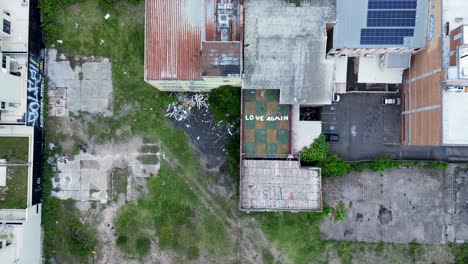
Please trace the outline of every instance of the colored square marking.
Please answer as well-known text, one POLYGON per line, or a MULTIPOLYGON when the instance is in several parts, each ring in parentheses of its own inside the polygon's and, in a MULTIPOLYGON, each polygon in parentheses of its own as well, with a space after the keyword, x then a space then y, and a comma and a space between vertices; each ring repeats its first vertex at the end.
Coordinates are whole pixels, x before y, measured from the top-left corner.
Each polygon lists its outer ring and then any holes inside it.
POLYGON ((244 113, 246 113, 246 115, 251 114, 253 114, 255 110, 256 104, 255 102, 244 102, 244 113))
POLYGON ((255 124, 255 128, 258 129, 265 129, 266 127, 266 122, 264 121, 257 121, 255 124))
POLYGON ((267 144, 266 147, 266 154, 271 155, 276 155, 277 153, 277 145, 275 144, 267 144))
POLYGON ((271 129, 276 129, 277 127, 277 121, 267 121, 266 124, 266 128, 271 129))
POLYGON ((244 102, 255 102, 256 100, 256 91, 254 90, 243 90, 244 104, 246 103, 244 102))
POLYGON ((267 101, 271 101, 278 102, 279 100, 279 90, 267 90, 267 101))
POLYGON ((245 143, 244 146, 243 152, 249 154, 247 155, 251 155, 255 154, 255 144, 253 143, 245 143))
POLYGON ((288 105, 279 105, 278 110, 278 114, 281 115, 289 115, 290 110, 290 106, 288 105))
POLYGON ((275 129, 267 129, 266 132, 266 143, 276 143, 277 141, 277 130, 275 129))
POLYGON ((264 155, 266 150, 266 144, 257 143, 256 145, 255 143, 255 154, 258 155, 264 155))
POLYGON ((245 155, 263 157, 267 155, 271 157, 278 155, 283 156, 290 153, 290 113, 291 109, 289 105, 279 105, 279 98, 280 94, 279 90, 261 89, 255 90, 243 90, 243 151, 245 155), (286 118, 288 120, 279 120, 286 118))
POLYGON ((278 123, 278 129, 282 129, 286 130, 287 129, 288 131, 290 127, 289 126, 290 122, 289 124, 289 120, 284 120, 282 121, 277 121, 278 123))
POLYGON ((283 154, 287 153, 288 154, 290 153, 288 144, 277 144, 277 153, 283 154))
POLYGON ((279 143, 288 144, 289 142, 289 130, 285 130, 282 129, 278 130, 277 139, 279 143))
POLYGON ((278 111, 278 103, 276 102, 267 102, 267 108, 266 113, 268 116, 277 115, 278 111))
POLYGON ((256 130, 255 135, 255 142, 258 143, 265 143, 266 141, 266 131, 264 130, 256 130))
POLYGON ((254 129, 255 127, 255 120, 244 120, 244 129, 254 129))
POLYGON ((243 134, 245 142, 247 143, 251 143, 255 142, 255 130, 253 129, 244 129, 244 134, 243 134))
POLYGON ((257 102, 256 105, 255 110, 255 114, 258 115, 265 115, 266 113, 266 103, 264 102, 257 102))
POLYGON ((267 90, 263 89, 260 89, 256 91, 256 102, 265 101, 266 101, 267 97, 267 90))

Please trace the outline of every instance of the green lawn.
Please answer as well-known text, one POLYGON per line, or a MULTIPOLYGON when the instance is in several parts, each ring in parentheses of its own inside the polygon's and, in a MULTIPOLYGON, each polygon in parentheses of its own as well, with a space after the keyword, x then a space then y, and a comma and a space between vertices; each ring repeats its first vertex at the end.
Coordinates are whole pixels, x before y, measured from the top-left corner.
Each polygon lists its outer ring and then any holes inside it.
POLYGON ((29 137, 0 137, 0 159, 6 159, 8 163, 15 164, 25 164, 28 162, 29 146, 29 137))
POLYGON ((6 187, 0 187, 0 209, 23 209, 27 207, 28 183, 28 167, 7 167, 7 174, 6 187))

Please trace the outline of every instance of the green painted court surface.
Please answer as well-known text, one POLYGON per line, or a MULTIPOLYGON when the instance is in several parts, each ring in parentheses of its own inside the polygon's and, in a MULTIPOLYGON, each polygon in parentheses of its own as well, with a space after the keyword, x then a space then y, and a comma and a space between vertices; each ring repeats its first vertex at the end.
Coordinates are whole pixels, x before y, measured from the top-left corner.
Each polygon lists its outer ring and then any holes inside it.
POLYGON ((279 105, 279 90, 243 90, 243 151, 246 156, 273 157, 284 156, 290 153, 290 105, 279 105))

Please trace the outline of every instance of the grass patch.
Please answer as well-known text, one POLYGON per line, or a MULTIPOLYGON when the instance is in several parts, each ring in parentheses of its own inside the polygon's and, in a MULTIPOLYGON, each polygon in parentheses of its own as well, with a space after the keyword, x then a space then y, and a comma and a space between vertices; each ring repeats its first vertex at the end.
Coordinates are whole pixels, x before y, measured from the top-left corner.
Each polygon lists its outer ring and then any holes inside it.
POLYGON ((274 256, 272 254, 269 249, 265 249, 262 251, 262 255, 263 263, 268 264, 272 264, 276 263, 274 256))
POLYGON ((6 159, 7 162, 11 164, 25 164, 28 162, 29 146, 29 137, 0 137, 0 159, 6 159))
POLYGON ((452 254, 454 255, 454 263, 457 264, 463 264, 468 263, 468 245, 464 244, 458 245, 460 244, 451 244, 450 246, 452 254))
POLYGON ((441 161, 403 161, 393 160, 390 158, 385 156, 381 156, 371 161, 365 162, 353 162, 349 163, 351 171, 361 172, 365 170, 371 170, 375 172, 381 172, 387 169, 392 169, 404 167, 409 168, 419 167, 423 167, 442 170, 446 170, 449 164, 441 161))
POLYGON ((139 157, 138 155, 138 160, 142 163, 146 165, 157 165, 159 163, 159 159, 158 155, 140 155, 139 157))
POLYGON ((322 213, 289 213, 285 212, 275 213, 266 213, 256 214, 256 218, 258 219, 263 230, 266 234, 268 239, 272 241, 281 251, 287 253, 293 263, 312 263, 320 256, 326 248, 328 242, 320 240, 320 223, 324 217, 330 213, 330 209, 325 205, 322 213))
POLYGON ((198 255, 198 248, 204 248, 213 254, 222 255, 229 250, 230 240, 226 233, 224 223, 220 222, 215 216, 202 207, 198 199, 178 175, 180 171, 173 170, 166 163, 162 163, 161 169, 157 177, 151 177, 148 184, 149 196, 135 204, 129 204, 120 210, 115 221, 116 229, 119 238, 117 244, 126 254, 143 256, 139 250, 138 239, 150 233, 148 230, 155 230, 156 235, 159 239, 159 244, 162 249, 171 249, 190 259, 198 255))
POLYGON ((28 183, 28 167, 7 167, 6 187, 0 187, 0 209, 23 209, 27 207, 28 183))
POLYGON ((140 256, 144 256, 148 254, 150 250, 151 242, 151 241, 148 237, 144 236, 145 237, 141 237, 136 240, 135 247, 136 253, 140 256))
POLYGON ((112 200, 116 203, 120 194, 124 194, 126 198, 127 193, 127 189, 129 172, 128 169, 114 169, 112 173, 112 200))
POLYGON ((160 150, 158 145, 145 145, 141 147, 139 151, 141 153, 158 153, 159 151, 160 150))

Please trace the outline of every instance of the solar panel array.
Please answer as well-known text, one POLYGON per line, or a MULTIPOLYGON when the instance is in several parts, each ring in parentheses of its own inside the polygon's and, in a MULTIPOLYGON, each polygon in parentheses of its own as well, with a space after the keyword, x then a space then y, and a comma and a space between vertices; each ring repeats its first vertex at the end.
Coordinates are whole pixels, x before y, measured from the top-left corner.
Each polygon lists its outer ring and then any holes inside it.
POLYGON ((360 41, 361 45, 402 45, 404 42, 404 37, 409 37, 414 36, 414 28, 416 24, 416 16, 417 0, 368 0, 367 28, 361 28, 361 37, 360 41))
POLYGON ((416 9, 417 5, 416 1, 408 0, 404 0, 400 1, 396 0, 370 0, 368 4, 368 9, 416 9))
POLYGON ((406 10, 402 11, 400 10, 384 11, 378 10, 380 11, 368 11, 367 22, 367 27, 414 27, 415 23, 416 11, 414 10, 406 10))
POLYGON ((378 29, 363 28, 361 31, 361 45, 374 44, 403 44, 403 37, 413 36, 414 32, 414 29, 408 29, 398 28, 390 29, 384 28, 378 29))

